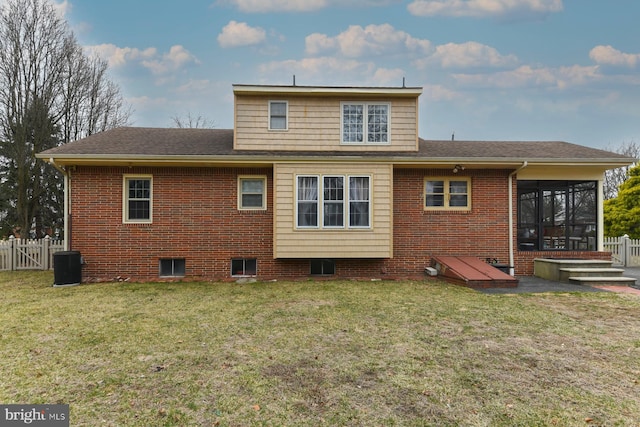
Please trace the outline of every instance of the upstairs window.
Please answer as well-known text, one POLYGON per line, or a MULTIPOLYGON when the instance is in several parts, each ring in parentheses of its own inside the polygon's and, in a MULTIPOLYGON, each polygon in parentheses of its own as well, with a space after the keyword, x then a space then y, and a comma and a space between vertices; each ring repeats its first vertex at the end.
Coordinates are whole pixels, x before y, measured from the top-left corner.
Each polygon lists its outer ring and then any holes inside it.
POLYGON ((266 210, 266 177, 260 176, 242 176, 238 178, 238 208, 241 210, 266 210))
POLYGON ((425 180, 425 210, 470 210, 470 178, 456 179, 441 178, 443 179, 429 179, 425 180))
POLYGON ((389 133, 390 105, 383 103, 342 103, 342 143, 371 144, 388 144, 390 140, 389 133))
POLYGON ((269 101, 269 130, 288 130, 288 103, 285 101, 269 101))
POLYGON ((123 222, 128 223, 152 223, 152 176, 142 176, 124 175, 123 208, 123 222))

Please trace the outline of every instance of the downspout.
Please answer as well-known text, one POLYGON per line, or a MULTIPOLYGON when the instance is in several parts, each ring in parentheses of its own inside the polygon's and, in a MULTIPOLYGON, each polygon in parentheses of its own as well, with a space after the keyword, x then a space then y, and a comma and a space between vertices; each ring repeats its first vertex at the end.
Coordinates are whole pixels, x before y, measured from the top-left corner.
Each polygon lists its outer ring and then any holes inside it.
POLYGON ((70 172, 56 164, 54 159, 50 157, 49 163, 55 167, 59 171, 63 174, 64 180, 64 189, 63 191, 64 195, 63 222, 64 220, 63 232, 64 238, 63 242, 65 251, 68 251, 70 246, 69 233, 69 225, 68 221, 70 209, 70 172))
POLYGON ((514 204, 513 195, 513 176, 517 174, 520 171, 528 166, 528 161, 524 161, 522 165, 517 169, 510 173, 508 177, 508 188, 509 210, 508 208, 509 216, 509 224, 508 228, 509 242, 509 261, 510 275, 515 276, 514 244, 513 225, 513 202, 514 204))

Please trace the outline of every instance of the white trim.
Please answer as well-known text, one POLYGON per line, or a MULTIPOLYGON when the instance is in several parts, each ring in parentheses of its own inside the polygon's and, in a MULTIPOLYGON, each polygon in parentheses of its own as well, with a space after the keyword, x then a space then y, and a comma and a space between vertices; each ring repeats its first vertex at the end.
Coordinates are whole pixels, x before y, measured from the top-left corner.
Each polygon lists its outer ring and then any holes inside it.
POLYGON ((288 101, 284 100, 268 100, 268 130, 277 132, 278 131, 283 132, 288 131, 289 115, 289 105, 288 101), (285 103, 285 128, 271 128, 271 120, 272 116, 271 111, 272 103, 285 103))
POLYGON ((293 198, 295 206, 293 222, 294 222, 294 230, 327 230, 331 231, 346 230, 368 230, 373 228, 373 220, 372 216, 373 208, 373 177, 369 174, 347 174, 343 175, 339 174, 298 174, 294 176, 295 183, 294 194, 293 198), (316 178, 318 183, 317 216, 318 220, 316 226, 298 226, 298 207, 299 203, 298 194, 298 178, 309 177, 316 178), (344 214, 342 226, 324 226, 324 178, 341 177, 344 179, 343 198, 343 210, 344 214), (350 178, 368 178, 368 225, 364 226, 350 226, 350 178))
POLYGON ((362 101, 342 101, 340 104, 340 144, 349 146, 358 145, 391 145, 391 140, 392 138, 391 131, 392 123, 391 125, 392 105, 390 102, 362 101), (368 142, 368 106, 387 106, 387 141, 381 142, 368 142), (363 138, 363 142, 344 141, 344 107, 347 105, 361 105, 363 108, 363 122, 362 126, 363 138))
POLYGON ((318 86, 300 86, 250 85, 234 84, 232 85, 234 94, 243 94, 247 95, 254 94, 292 94, 323 95, 374 95, 379 96, 388 95, 417 97, 423 93, 423 87, 340 87, 318 86))
MULTIPOLYGON (((346 228, 346 223, 348 219, 348 215, 347 213, 348 207, 344 205, 347 203, 348 194, 346 194, 348 190, 347 178, 343 175, 336 174, 338 175, 327 174, 321 176, 322 182, 322 186, 319 190, 319 196, 321 196, 321 202, 322 208, 318 210, 320 211, 320 216, 321 228, 326 229, 340 230, 346 228), (324 225, 324 208, 325 204, 324 193, 324 178, 342 178, 343 184, 343 195, 342 202, 343 212, 342 210, 343 218, 342 225, 324 225)), ((331 202, 336 202, 332 200, 331 202)))
POLYGON ((321 176, 312 174, 299 174, 294 176, 295 182, 294 191, 295 193, 293 198, 295 206, 294 219, 294 229, 304 230, 321 229, 321 216, 320 212, 321 196, 321 176), (314 226, 300 226, 298 223, 298 208, 300 200, 299 201, 298 194, 299 188, 298 186, 299 182, 299 178, 316 178, 318 185, 318 195, 316 201, 316 210, 317 224, 314 226))
MULTIPOLYGON (((238 175, 237 180, 237 209, 241 211, 263 211, 267 210, 267 175, 238 175), (261 180, 263 183, 262 202, 262 206, 258 207, 246 207, 242 206, 242 195, 244 194, 242 190, 242 180, 261 180)), ((250 194, 258 194, 256 193, 247 193, 250 194)))
POLYGON ((149 174, 123 174, 123 182, 122 205, 122 222, 126 224, 149 224, 153 222, 153 175, 149 174), (149 196, 149 219, 135 219, 133 220, 128 218, 128 203, 129 199, 128 194, 128 181, 133 179, 147 179, 150 181, 149 196))
POLYGON ((346 180, 350 180, 352 178, 367 178, 368 182, 368 196, 367 200, 368 206, 368 226, 352 226, 350 223, 350 205, 351 201, 350 194, 350 182, 348 182, 346 186, 347 198, 347 214, 346 227, 353 230, 355 229, 359 230, 368 229, 372 229, 372 179, 371 175, 362 175, 359 174, 355 175, 348 175, 346 180))

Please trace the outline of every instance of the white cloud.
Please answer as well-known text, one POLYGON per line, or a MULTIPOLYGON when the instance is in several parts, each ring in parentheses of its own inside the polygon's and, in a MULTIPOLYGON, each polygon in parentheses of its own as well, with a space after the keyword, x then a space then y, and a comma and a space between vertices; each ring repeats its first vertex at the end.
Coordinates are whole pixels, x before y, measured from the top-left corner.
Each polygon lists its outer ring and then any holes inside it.
POLYGON ((332 6, 367 7, 378 6, 382 6, 398 2, 398 0, 218 0, 216 4, 224 5, 227 4, 238 8, 241 12, 250 13, 283 12, 312 12, 332 6))
POLYGON ((100 45, 86 46, 85 49, 90 53, 96 54, 101 58, 107 61, 110 67, 118 67, 123 66, 130 62, 153 58, 157 55, 157 50, 154 48, 148 48, 144 50, 126 47, 122 48, 116 46, 112 44, 102 44, 100 45))
POLYGON ((419 16, 441 16, 464 17, 474 17, 478 18, 489 17, 526 16, 538 16, 563 11, 563 4, 562 0, 416 0, 409 4, 407 8, 412 15, 419 16))
POLYGON ((172 46, 166 54, 159 55, 156 48, 149 48, 142 50, 135 48, 126 47, 122 48, 111 44, 103 44, 101 45, 88 46, 84 49, 91 54, 92 53, 107 61, 109 67, 118 68, 133 63, 139 63, 154 74, 159 75, 166 74, 177 70, 190 63, 198 64, 199 62, 196 57, 189 52, 182 46, 178 45, 172 46))
POLYGON ((598 71, 598 66, 577 66, 555 68, 532 68, 531 66, 525 65, 512 70, 499 72, 491 74, 454 74, 453 77, 461 84, 469 86, 483 87, 504 88, 547 87, 555 87, 559 89, 564 89, 568 87, 582 85, 601 79, 601 75, 598 71))
POLYGON ((148 59, 142 61, 143 66, 149 69, 153 74, 160 75, 166 74, 177 70, 190 63, 199 63, 196 57, 189 52, 181 45, 173 45, 168 53, 163 54, 161 58, 148 59))
POLYGON ((259 68, 259 72, 267 81, 282 80, 282 76, 296 76, 298 84, 305 85, 317 84, 324 85, 352 85, 357 81, 359 85, 388 86, 401 86, 406 71, 399 68, 388 68, 378 67, 371 62, 365 62, 352 59, 329 57, 318 57, 295 60, 275 61, 263 64, 259 68))
POLYGON ((590 58, 597 63, 602 65, 623 66, 632 68, 639 64, 640 64, 640 54, 634 54, 624 53, 616 49, 609 45, 605 46, 600 45, 593 48, 589 54, 590 58))
POLYGON ((198 80, 190 80, 186 83, 176 88, 176 93, 193 94, 200 94, 204 92, 209 90, 212 86, 211 80, 206 79, 202 79, 198 80))
POLYGON ((243 22, 237 22, 232 20, 223 28, 217 39, 220 46, 224 48, 230 48, 234 47, 254 45, 262 43, 266 38, 266 34, 265 30, 259 27, 251 27, 247 24, 243 22))
POLYGON ((291 71, 291 74, 296 71, 301 72, 307 72, 313 75, 321 75, 326 72, 338 72, 338 73, 370 70, 373 66, 369 63, 364 63, 354 60, 344 60, 332 57, 318 57, 316 58, 307 58, 300 60, 296 60, 274 61, 269 63, 263 64, 259 67, 261 72, 286 71, 291 71))
POLYGON ((61 3, 53 2, 52 5, 58 16, 63 18, 70 13, 72 8, 72 4, 67 0, 62 1, 61 3))
MULTIPOLYGON (((282 80, 284 75, 287 79, 292 75, 296 75, 298 84, 304 85, 311 84, 338 85, 342 84, 351 85, 356 81, 363 85, 373 84, 375 74, 378 69, 373 63, 333 57, 316 57, 297 60, 273 61, 259 66, 259 72, 267 81, 282 80)), ((381 71, 377 78, 388 78, 389 74, 381 71)))
POLYGON ((260 13, 281 11, 298 12, 307 12, 319 10, 327 6, 329 2, 326 0, 229 0, 218 2, 219 3, 227 3, 236 6, 240 11, 248 13, 260 13))
POLYGON ((438 63, 444 68, 460 68, 483 67, 504 67, 517 65, 518 59, 513 55, 501 55, 495 48, 476 42, 467 42, 460 44, 450 43, 442 45, 436 47, 435 52, 431 56, 415 62, 417 66, 423 67, 429 63, 438 63))
POLYGON ((456 100, 465 99, 465 95, 458 92, 453 91, 441 85, 428 85, 424 87, 424 92, 425 96, 428 100, 435 101, 451 101, 456 100))
POLYGON ((398 30, 388 24, 370 25, 363 27, 356 25, 352 25, 345 31, 333 37, 318 33, 307 36, 305 40, 307 54, 314 55, 335 51, 344 56, 354 58, 375 55, 403 53, 408 52, 427 53, 431 47, 431 43, 427 40, 415 38, 403 31, 398 30))
POLYGON ((405 75, 405 71, 399 68, 389 69, 384 68, 376 69, 372 77, 372 81, 377 85, 390 86, 399 86, 402 84, 402 80, 405 75))

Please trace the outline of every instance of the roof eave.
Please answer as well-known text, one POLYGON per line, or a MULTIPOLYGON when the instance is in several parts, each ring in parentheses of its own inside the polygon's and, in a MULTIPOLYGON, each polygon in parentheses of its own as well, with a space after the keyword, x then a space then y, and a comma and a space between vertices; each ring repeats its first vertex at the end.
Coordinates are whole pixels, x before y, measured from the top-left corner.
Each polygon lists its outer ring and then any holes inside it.
POLYGON ((576 167, 593 166, 611 168, 625 167, 631 165, 632 161, 618 158, 610 159, 533 159, 511 158, 494 158, 490 157, 480 158, 449 157, 445 158, 405 156, 393 155, 367 156, 355 155, 335 155, 318 153, 314 155, 267 155, 245 154, 221 155, 91 155, 82 154, 49 155, 41 153, 35 156, 61 166, 72 165, 130 165, 151 165, 192 166, 218 164, 267 164, 287 162, 351 162, 390 163, 400 165, 431 166, 435 167, 459 164, 472 168, 484 167, 505 168, 518 167, 526 161, 529 166, 556 166, 576 167))
POLYGON ((337 87, 315 86, 285 86, 251 85, 241 85, 237 84, 232 86, 234 94, 253 95, 282 94, 280 95, 308 95, 310 94, 320 96, 342 96, 346 94, 351 95, 385 95, 419 97, 423 91, 423 87, 337 87))

